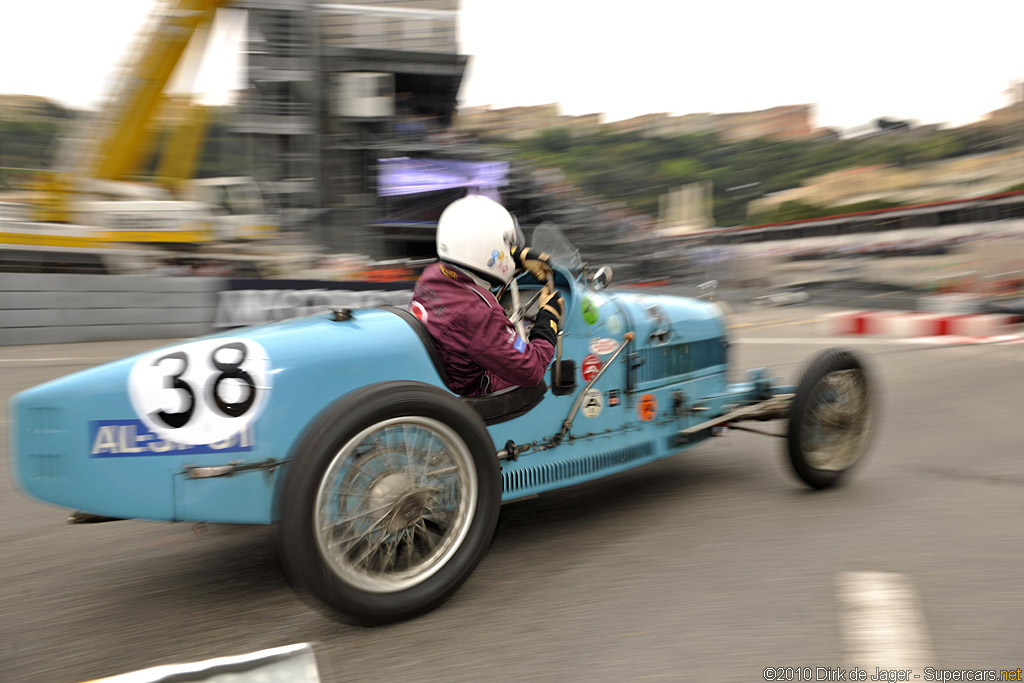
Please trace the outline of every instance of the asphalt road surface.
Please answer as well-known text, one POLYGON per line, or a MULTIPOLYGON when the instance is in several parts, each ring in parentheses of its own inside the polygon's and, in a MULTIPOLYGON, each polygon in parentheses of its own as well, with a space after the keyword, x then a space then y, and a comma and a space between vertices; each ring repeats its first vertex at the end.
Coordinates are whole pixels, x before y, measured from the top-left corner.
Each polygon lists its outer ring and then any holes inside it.
MULTIPOLYGON (((823 667, 897 668, 904 664, 946 670, 1001 670, 1024 665, 1024 344, 948 346, 852 341, 869 359, 878 381, 881 422, 871 453, 840 488, 814 493, 795 480, 781 456, 782 440, 734 431, 673 459, 583 486, 507 505, 492 549, 470 580, 446 606, 417 620, 379 629, 347 627, 295 596, 277 566, 270 528, 127 521, 85 526, 64 525, 65 511, 28 500, 16 491, 9 476, 5 420, 0 465, 0 680, 18 683, 80 681, 155 665, 237 654, 299 642, 313 642, 323 681, 615 681, 630 680, 763 681, 768 667, 792 667, 769 676, 786 681, 823 667)), ((790 381, 810 354, 838 341, 820 338, 813 307, 751 311, 736 317, 738 367, 769 365, 790 381)), ((119 343, 0 348, 0 399, 43 381, 164 342, 119 343)))

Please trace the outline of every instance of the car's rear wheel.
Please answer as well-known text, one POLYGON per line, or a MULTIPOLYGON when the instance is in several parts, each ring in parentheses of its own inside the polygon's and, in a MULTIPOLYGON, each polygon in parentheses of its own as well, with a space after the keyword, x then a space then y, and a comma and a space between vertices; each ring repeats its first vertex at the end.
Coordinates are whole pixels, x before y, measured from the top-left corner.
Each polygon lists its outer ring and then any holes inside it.
POLYGON ((798 385, 790 408, 787 441, 789 459, 797 476, 813 488, 820 489, 833 485, 860 460, 869 443, 873 424, 873 412, 871 386, 862 361, 850 349, 832 348, 821 352, 809 363, 798 385))
POLYGON ((392 382, 365 388, 337 402, 318 417, 293 451, 280 500, 279 546, 285 571, 295 585, 336 610, 349 621, 366 624, 386 623, 414 616, 440 605, 466 580, 486 551, 495 530, 500 502, 500 477, 494 445, 480 418, 451 395, 432 386, 409 382, 392 382))

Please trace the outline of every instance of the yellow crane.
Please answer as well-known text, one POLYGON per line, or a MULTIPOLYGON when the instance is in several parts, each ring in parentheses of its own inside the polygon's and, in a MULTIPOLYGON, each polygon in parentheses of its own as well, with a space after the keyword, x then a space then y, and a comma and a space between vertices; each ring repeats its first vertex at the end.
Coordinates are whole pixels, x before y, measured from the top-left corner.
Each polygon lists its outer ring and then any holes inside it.
POLYGON ((121 84, 122 89, 106 113, 106 119, 94 140, 94 148, 86 152, 72 172, 82 177, 109 180, 123 179, 137 172, 149 149, 144 143, 147 132, 162 100, 163 93, 192 38, 198 34, 204 38, 214 18, 217 8, 225 4, 224 0, 177 0, 170 9, 157 8, 157 27, 141 37, 146 45, 139 59, 129 66, 130 71, 121 84))
MULTIPOLYGON (((82 133, 69 139, 61 151, 56 168, 37 183, 32 212, 34 220, 59 223, 83 222, 81 217, 114 211, 119 216, 111 221, 123 228, 132 228, 125 219, 127 212, 145 212, 148 206, 143 200, 189 196, 189 187, 206 129, 207 109, 186 98, 168 96, 165 92, 177 68, 196 69, 198 60, 183 65, 183 57, 191 44, 199 48, 195 54, 200 54, 218 9, 230 5, 232 0, 165 0, 156 7, 146 28, 141 31, 114 92, 95 118, 88 121, 82 133), (156 173, 147 186, 131 181, 144 172, 144 165, 151 159, 160 121, 174 126, 163 147, 156 173), (162 192, 151 191, 154 185, 162 192)), ((121 237, 109 233, 103 238, 109 241, 215 241, 217 237, 210 221, 206 221, 206 229, 197 229, 195 202, 177 201, 183 215, 189 215, 188 225, 173 236, 171 231, 122 230, 121 237)), ((273 233, 264 211, 244 223, 235 220, 231 227, 235 238, 265 237, 273 233)), ((173 216, 167 205, 153 215, 173 216)), ((234 213, 229 207, 216 214, 234 213)), ((239 178, 230 179, 237 187, 239 178)))
POLYGON ((185 181, 192 178, 202 145, 210 108, 184 100, 174 101, 169 99, 162 111, 169 112, 174 111, 174 126, 160 157, 160 162, 156 171, 156 180, 178 191, 185 181))

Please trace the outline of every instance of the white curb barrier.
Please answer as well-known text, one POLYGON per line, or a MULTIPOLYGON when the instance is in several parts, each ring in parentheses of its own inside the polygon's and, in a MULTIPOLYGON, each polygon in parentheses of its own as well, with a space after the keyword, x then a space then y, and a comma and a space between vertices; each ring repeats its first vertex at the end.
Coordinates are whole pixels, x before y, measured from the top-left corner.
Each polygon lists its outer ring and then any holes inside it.
POLYGON ((953 336, 983 338, 1011 334, 1019 321, 1018 316, 1006 314, 971 314, 959 315, 889 311, 844 311, 827 315, 827 332, 832 335, 868 335, 904 338, 909 337, 926 337, 953 336))

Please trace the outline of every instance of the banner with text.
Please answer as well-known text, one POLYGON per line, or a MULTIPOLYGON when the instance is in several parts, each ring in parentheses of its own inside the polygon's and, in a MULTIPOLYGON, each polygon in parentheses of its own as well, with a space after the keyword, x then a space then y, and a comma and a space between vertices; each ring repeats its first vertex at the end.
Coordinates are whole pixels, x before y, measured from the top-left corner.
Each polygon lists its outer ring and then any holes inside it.
POLYGON ((226 279, 226 288, 218 293, 217 306, 213 327, 227 328, 261 324, 319 313, 330 307, 369 308, 387 304, 407 307, 412 297, 413 282, 316 281, 296 280, 226 279))

